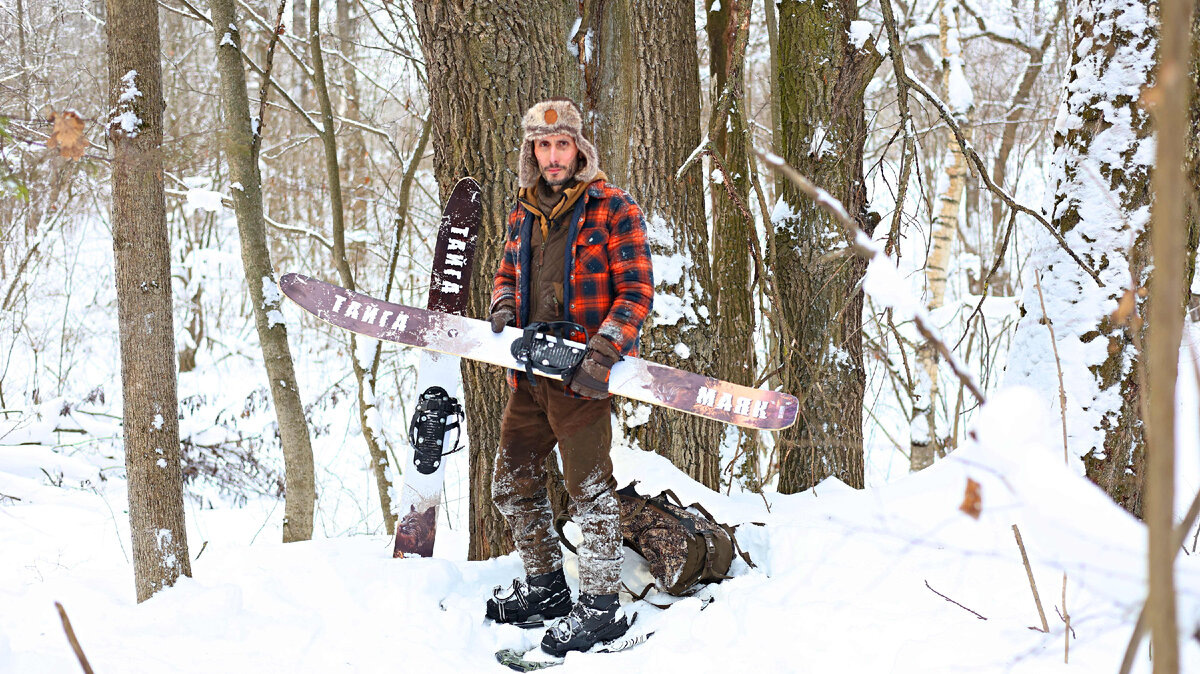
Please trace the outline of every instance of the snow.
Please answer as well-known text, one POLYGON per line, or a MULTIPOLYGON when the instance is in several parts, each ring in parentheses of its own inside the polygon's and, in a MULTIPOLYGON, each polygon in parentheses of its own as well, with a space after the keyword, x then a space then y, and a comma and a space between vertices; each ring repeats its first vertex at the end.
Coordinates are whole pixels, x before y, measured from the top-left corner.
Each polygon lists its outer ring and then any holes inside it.
POLYGON ((121 129, 129 137, 136 137, 141 121, 139 117, 131 110, 127 110, 113 117, 111 124, 121 129))
POLYGON ((190 188, 186 194, 186 203, 185 208, 191 213, 198 209, 210 212, 218 213, 223 209, 223 195, 219 192, 211 190, 198 188, 190 188))
POLYGON ((137 88, 135 81, 137 74, 136 70, 131 69, 125 75, 121 77, 121 82, 125 87, 118 97, 118 103, 129 103, 143 95, 137 88))
POLYGON ((230 31, 223 34, 222 38, 217 46, 227 46, 232 47, 236 49, 236 45, 233 40, 230 31))
MULTIPOLYGON (((614 450, 614 471, 619 485, 637 478, 644 493, 672 488, 686 504, 698 500, 719 520, 740 525, 737 535, 758 568, 734 561, 733 578, 704 590, 716 599, 704 610, 691 598, 665 611, 625 597, 625 610, 639 613, 638 627, 657 633, 645 644, 619 654, 571 654, 562 671, 791 671, 802 661, 808 671, 978 672, 1112 671, 1119 661, 1145 590, 1145 528, 1062 464, 1056 421, 1029 390, 1014 388, 997 393, 979 415, 972 442, 926 470, 872 490, 853 490, 832 479, 798 495, 716 494, 686 477, 659 455, 622 446, 614 450), (1050 624, 1050 634, 1030 629, 1039 622, 1012 527, 1018 525, 1050 624), (1064 571, 1073 630, 1069 667, 1062 666, 1064 627, 1058 617, 1064 571), (978 520, 959 511, 968 479, 979 483, 982 507, 978 520)), ((492 656, 497 649, 533 647, 540 633, 485 623, 481 607, 493 588, 521 573, 516 554, 474 563, 439 546, 456 532, 442 525, 436 558, 392 560, 386 535, 351 535, 283 545, 256 535, 264 519, 278 523, 281 514, 256 501, 242 508, 186 509, 193 573, 139 606, 134 602, 124 503, 124 479, 113 478, 93 489, 48 486, 40 476, 14 470, 7 449, 0 458, 0 534, 7 546, 1 559, 0 672, 78 672, 52 603, 61 601, 95 671, 150 672, 274 671, 307 672, 386 671, 402 655, 406 668, 427 672, 500 671, 492 656)), ((1200 559, 1182 554, 1177 563, 1181 627, 1188 634, 1200 604, 1200 559)), ((626 549, 622 581, 639 588, 651 579, 645 561, 626 549)), ((1184 672, 1200 667, 1200 645, 1188 637, 1181 642, 1184 672)), ((567 579, 577 588, 578 560, 566 552, 567 579)), ((1144 644, 1133 671, 1151 671, 1144 644)), ((169 551, 173 543, 170 532, 159 531, 156 540, 169 551)), ((1199 450, 1194 434, 1186 451, 1199 450)))
POLYGON ((848 33, 850 37, 850 41, 853 45, 855 49, 862 49, 866 42, 871 36, 873 27, 869 21, 856 20, 850 22, 848 33))

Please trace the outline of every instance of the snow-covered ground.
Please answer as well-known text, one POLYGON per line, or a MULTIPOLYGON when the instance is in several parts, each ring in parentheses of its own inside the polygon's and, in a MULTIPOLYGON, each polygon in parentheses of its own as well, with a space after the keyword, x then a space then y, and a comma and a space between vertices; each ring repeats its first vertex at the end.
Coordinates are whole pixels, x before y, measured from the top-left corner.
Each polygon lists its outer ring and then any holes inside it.
MULTIPOLYGON (((736 561, 732 579, 706 589, 715 599, 705 610, 695 597, 664 611, 640 602, 625 605, 640 614, 636 628, 656 631, 653 640, 618 654, 572 654, 561 671, 956 672, 1111 672, 1117 669, 1145 592, 1145 528, 1063 463, 1060 421, 1029 391, 1014 389, 997 393, 977 418, 973 441, 924 472, 858 492, 832 480, 797 495, 716 494, 693 482, 657 455, 619 447, 614 456, 618 481, 640 480, 646 492, 672 487, 685 502, 700 501, 720 520, 743 524, 738 535, 759 568, 736 561), (1012 525, 1019 525, 1051 630, 1043 633, 1012 525), (978 483, 982 506, 977 520, 960 510, 970 479, 978 483), (1069 664, 1064 664, 1063 572, 1071 630, 1069 664)), ((125 494, 119 458, 33 445, 0 449, 0 673, 79 672, 53 603, 62 602, 95 672, 246 672, 505 671, 493 660, 496 649, 534 646, 538 633, 484 623, 481 607, 493 588, 521 572, 516 555, 482 562, 464 562, 466 509, 460 505, 462 457, 450 468, 451 517, 442 519, 435 559, 392 560, 389 540, 383 535, 343 535, 287 545, 277 543, 281 513, 273 498, 187 510, 193 575, 141 605, 134 603, 125 494)), ((1200 563, 1190 539, 1177 564, 1184 671, 1200 671, 1200 644, 1190 636, 1200 615, 1200 563)), ((650 579, 643 560, 626 551, 625 581, 638 589, 650 579)), ((1180 404, 1194 419, 1195 387, 1184 375, 1180 404)), ((1144 644, 1134 671, 1151 671, 1144 644)), ((1192 429, 1179 452, 1197 454, 1192 429)), ((575 560, 568 552, 567 576, 575 582, 575 560)))

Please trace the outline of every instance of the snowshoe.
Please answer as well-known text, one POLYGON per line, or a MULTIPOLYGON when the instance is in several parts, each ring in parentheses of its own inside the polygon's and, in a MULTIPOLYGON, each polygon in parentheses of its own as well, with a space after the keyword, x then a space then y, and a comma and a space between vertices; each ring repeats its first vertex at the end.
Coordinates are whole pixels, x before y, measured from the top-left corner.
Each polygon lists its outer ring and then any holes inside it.
POLYGON ((495 587, 492 599, 487 600, 486 613, 487 617, 498 623, 515 625, 524 628, 542 627, 546 621, 568 615, 572 609, 571 593, 562 569, 548 573, 527 576, 527 580, 515 579, 510 588, 495 587))
POLYGON ((619 594, 595 595, 581 593, 579 600, 567 615, 552 623, 543 638, 541 646, 544 651, 556 657, 563 657, 569 651, 587 651, 597 645, 617 639, 627 632, 631 623, 620 607, 619 594))

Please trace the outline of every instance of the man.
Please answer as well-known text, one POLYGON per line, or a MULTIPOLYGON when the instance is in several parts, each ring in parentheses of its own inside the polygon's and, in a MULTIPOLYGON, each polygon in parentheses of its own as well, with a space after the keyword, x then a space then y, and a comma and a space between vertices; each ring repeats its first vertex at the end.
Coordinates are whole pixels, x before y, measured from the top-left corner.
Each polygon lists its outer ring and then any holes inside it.
POLYGON ((629 627, 618 600, 622 556, 618 506, 610 456, 612 430, 608 383, 610 368, 626 354, 636 355, 638 336, 653 299, 651 260, 642 213, 629 194, 607 183, 594 147, 583 135, 581 111, 568 99, 554 99, 535 104, 523 117, 524 139, 520 155, 518 200, 509 217, 504 254, 495 278, 490 313, 493 331, 500 332, 507 323, 522 327, 535 323, 567 320, 584 326, 587 336, 577 332, 569 338, 588 344, 582 363, 562 382, 511 370, 507 374, 511 394, 501 422, 501 437, 492 484, 493 499, 510 526, 527 574, 506 589, 497 588, 486 609, 492 620, 530 627, 555 618, 541 644, 544 650, 558 656, 620 637, 629 627), (553 515, 546 491, 544 463, 557 442, 573 518, 584 534, 578 549, 580 597, 573 606, 562 566, 562 555, 553 528, 553 515))

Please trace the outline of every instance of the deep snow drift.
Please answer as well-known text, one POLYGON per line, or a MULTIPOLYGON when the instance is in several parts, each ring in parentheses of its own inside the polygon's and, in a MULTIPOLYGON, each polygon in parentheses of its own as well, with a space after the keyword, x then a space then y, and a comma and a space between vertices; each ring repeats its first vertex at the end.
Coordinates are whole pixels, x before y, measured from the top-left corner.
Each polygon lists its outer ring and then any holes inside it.
MULTIPOLYGON (((645 492, 671 488, 686 502, 702 501, 719 520, 743 524, 738 535, 759 568, 735 561, 734 578, 704 590, 716 599, 702 611, 699 598, 685 599, 666 611, 626 598, 626 608, 640 613, 636 629, 656 631, 650 642, 620 654, 571 654, 561 671, 1047 672, 1116 671, 1145 592, 1145 528, 1063 463, 1059 422, 1029 390, 1013 389, 997 393, 978 418, 973 441, 929 469, 883 486, 856 492, 833 480, 798 495, 716 494, 690 480, 657 455, 621 447, 614 454, 618 482, 639 479, 645 492), (1043 633, 1012 528, 1016 523, 1024 539, 1051 631, 1043 633), (982 508, 978 520, 959 510, 969 479, 979 482, 982 508), (1070 663, 1064 666, 1063 571, 1071 624, 1070 663)), ((78 672, 53 604, 62 601, 96 672, 239 672, 505 671, 492 658, 496 649, 533 646, 541 633, 484 623, 482 607, 492 588, 521 572, 516 555, 482 562, 463 562, 465 512, 459 508, 456 528, 441 527, 436 558, 392 560, 386 536, 353 536, 280 545, 274 500, 253 501, 240 508, 188 509, 193 575, 139 606, 133 600, 123 480, 96 481, 97 468, 121 463, 104 457, 71 457, 34 445, 0 450, 0 607, 0 672, 78 672), (61 487, 47 485, 45 466, 62 471, 61 487)), ((1184 671, 1200 671, 1200 644, 1190 637, 1200 611, 1200 565, 1190 541, 1177 563, 1184 671)), ((626 550, 625 581, 637 589, 650 580, 644 561, 626 550)), ((1194 405, 1194 387, 1184 387, 1180 405, 1194 405)), ((1151 671, 1144 644, 1135 671, 1151 671)), ((576 581, 575 558, 567 553, 568 577, 576 581)), ((1194 438, 1179 450, 1195 453, 1194 438)))

